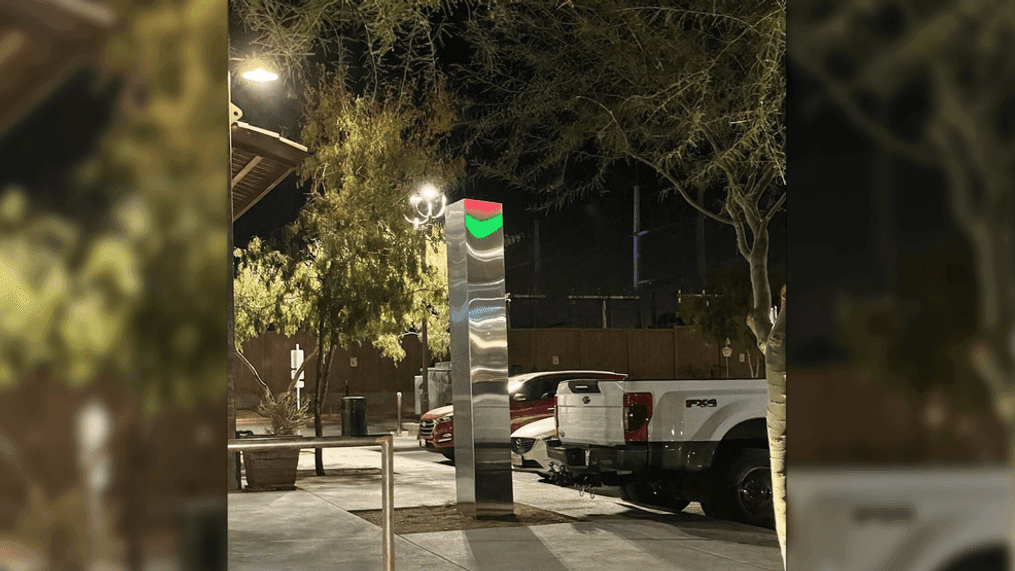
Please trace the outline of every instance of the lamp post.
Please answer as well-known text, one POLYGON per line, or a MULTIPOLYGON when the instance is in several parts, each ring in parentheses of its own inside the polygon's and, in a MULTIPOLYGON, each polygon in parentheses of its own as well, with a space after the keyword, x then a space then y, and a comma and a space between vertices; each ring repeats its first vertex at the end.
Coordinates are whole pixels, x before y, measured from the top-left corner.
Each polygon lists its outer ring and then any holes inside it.
MULTIPOLYGON (((414 229, 418 230, 429 228, 439 218, 443 215, 446 205, 446 197, 432 183, 426 183, 421 186, 409 198, 409 203, 413 210, 413 217, 405 216, 406 220, 413 224, 414 229)), ((429 409, 429 387, 428 370, 429 358, 427 330, 429 308, 425 308, 422 319, 420 340, 421 344, 421 380, 420 411, 425 414, 429 409)), ((426 241, 424 237, 423 251, 421 253, 421 263, 426 264, 426 241)))

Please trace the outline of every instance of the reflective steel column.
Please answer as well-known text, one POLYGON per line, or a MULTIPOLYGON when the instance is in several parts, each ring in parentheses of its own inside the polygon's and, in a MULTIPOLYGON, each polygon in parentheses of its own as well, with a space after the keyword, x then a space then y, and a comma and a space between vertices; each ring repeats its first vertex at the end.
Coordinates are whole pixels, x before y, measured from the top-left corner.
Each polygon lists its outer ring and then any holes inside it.
POLYGON ((475 517, 498 517, 513 513, 512 468, 510 462, 510 419, 508 389, 507 313, 505 295, 503 227, 501 204, 467 199, 448 206, 445 212, 451 325, 451 346, 457 497, 459 509, 475 517))

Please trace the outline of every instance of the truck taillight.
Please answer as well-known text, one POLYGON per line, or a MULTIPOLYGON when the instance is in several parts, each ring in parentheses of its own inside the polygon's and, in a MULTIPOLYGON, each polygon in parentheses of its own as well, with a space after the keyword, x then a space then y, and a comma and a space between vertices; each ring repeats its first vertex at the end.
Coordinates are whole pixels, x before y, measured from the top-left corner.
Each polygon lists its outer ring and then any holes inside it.
POLYGON ((625 441, 639 441, 643 442, 648 440, 648 425, 652 415, 652 393, 625 393, 623 414, 625 437, 625 441))
POLYGON ((559 397, 555 397, 554 402, 554 409, 555 431, 555 438, 559 440, 560 439, 559 428, 559 413, 558 413, 560 406, 559 397))

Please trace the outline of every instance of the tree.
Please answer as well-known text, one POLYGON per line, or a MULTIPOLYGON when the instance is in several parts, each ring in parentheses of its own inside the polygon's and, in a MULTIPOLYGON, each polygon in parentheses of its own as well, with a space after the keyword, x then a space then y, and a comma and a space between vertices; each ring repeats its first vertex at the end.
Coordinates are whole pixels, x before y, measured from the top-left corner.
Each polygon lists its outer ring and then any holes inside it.
MULTIPOLYGON (((723 347, 728 339, 750 347, 754 342, 753 334, 743 317, 752 309, 752 290, 749 276, 740 264, 731 264, 720 268, 709 269, 707 276, 715 294, 708 297, 693 295, 685 295, 680 302, 680 313, 685 322, 705 337, 711 343, 723 347)), ((760 375, 762 371, 760 362, 748 358, 752 378, 760 375)))
MULTIPOLYGON (((953 349, 963 384, 933 387, 949 393, 948 402, 986 389, 1007 433, 1009 450, 1015 439, 1015 291, 1011 286, 1015 279, 1015 217, 1011 174, 1015 168, 1015 154, 1011 153, 1013 132, 1011 88, 1015 73, 1011 58, 1015 26, 1015 13, 1005 3, 944 1, 928 5, 906 1, 898 3, 875 2, 865 6, 808 2, 793 7, 793 28, 798 31, 790 55, 794 64, 818 81, 821 91, 849 121, 889 156, 945 175, 953 220, 966 237, 972 256, 968 264, 975 281, 973 331, 951 330, 948 343, 924 344, 911 351, 910 363, 917 357, 936 362, 939 355, 953 349)), ((924 380, 898 374, 874 360, 865 359, 854 366, 871 368, 878 382, 906 389, 924 380)), ((922 406, 935 406, 924 384, 924 393, 915 396, 922 406)), ((857 341, 869 355, 871 343, 868 336, 857 341)))
POLYGON ((772 459, 777 529, 785 561, 785 397, 784 332, 772 329, 772 292, 768 273, 769 225, 785 204, 785 2, 691 1, 678 6, 635 4, 619 0, 570 0, 560 3, 525 0, 509 3, 489 2, 468 21, 466 36, 476 53, 454 76, 471 102, 465 113, 471 132, 465 152, 481 159, 480 175, 497 177, 537 193, 544 208, 558 207, 602 188, 606 171, 619 161, 649 166, 665 185, 662 196, 677 195, 709 220, 734 227, 739 254, 749 262, 752 297, 746 321, 769 365, 769 441, 772 459))
MULTIPOLYGON (((446 274, 442 279, 440 267, 424 263, 419 254, 427 241, 432 251, 439 234, 417 232, 405 220, 406 207, 403 199, 425 180, 438 185, 452 184, 460 175, 462 162, 449 159, 442 145, 456 119, 445 91, 438 89, 413 100, 412 93, 378 97, 353 95, 341 74, 322 74, 321 86, 311 91, 302 138, 312 153, 300 168, 301 179, 313 186, 309 201, 276 250, 255 240, 241 253, 235 288, 237 314, 236 329, 244 335, 259 334, 271 326, 288 335, 298 330, 310 331, 317 337, 317 381, 312 400, 316 436, 322 436, 321 414, 326 400, 335 348, 371 341, 387 356, 397 360, 405 356, 395 338, 407 330, 423 308, 422 300, 437 308, 446 302, 446 274)), ((316 453, 317 474, 324 475, 320 448, 316 453)), ((435 351, 446 347, 446 341, 435 335, 435 351)))

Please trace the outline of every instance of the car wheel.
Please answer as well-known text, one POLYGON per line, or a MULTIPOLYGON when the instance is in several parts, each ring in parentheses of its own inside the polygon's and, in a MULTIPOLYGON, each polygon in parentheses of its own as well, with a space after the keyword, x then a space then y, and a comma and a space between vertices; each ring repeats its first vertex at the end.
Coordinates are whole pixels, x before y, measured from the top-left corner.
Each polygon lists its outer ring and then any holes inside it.
POLYGON ((774 512, 772 490, 770 461, 768 452, 763 449, 746 449, 726 470, 719 474, 718 486, 714 488, 714 511, 716 516, 758 526, 774 528, 774 512))
POLYGON ((442 455, 453 464, 454 464, 454 458, 455 460, 454 451, 445 451, 447 452, 442 452, 442 455))

